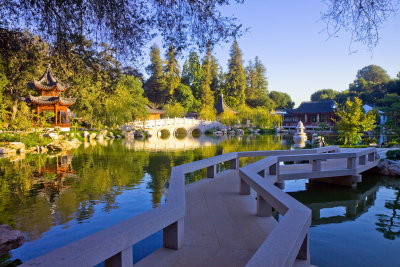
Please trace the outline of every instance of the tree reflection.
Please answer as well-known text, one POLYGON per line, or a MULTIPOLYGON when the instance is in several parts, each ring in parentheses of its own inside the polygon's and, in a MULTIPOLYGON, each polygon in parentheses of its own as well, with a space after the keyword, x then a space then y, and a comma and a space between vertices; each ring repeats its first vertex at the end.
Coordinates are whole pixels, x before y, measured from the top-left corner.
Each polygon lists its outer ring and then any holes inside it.
POLYGON ((396 238, 400 237, 400 217, 399 213, 400 209, 400 189, 397 185, 394 189, 397 190, 395 194, 395 199, 391 201, 386 201, 384 206, 391 211, 392 215, 382 214, 376 214, 378 221, 376 224, 377 228, 375 229, 383 233, 384 238, 392 240, 396 238))

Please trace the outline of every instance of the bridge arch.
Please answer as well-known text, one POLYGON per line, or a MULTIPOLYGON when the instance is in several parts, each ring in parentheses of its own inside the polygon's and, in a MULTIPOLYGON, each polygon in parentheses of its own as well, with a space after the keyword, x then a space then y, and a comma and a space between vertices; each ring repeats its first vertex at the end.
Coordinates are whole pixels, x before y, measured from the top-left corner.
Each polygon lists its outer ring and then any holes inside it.
POLYGON ((200 128, 195 128, 190 131, 191 136, 197 138, 201 136, 202 132, 200 128))
POLYGON ((171 134, 170 130, 169 130, 165 128, 162 128, 164 129, 160 129, 157 133, 157 136, 162 139, 167 139, 169 138, 171 134))
POLYGON ((183 139, 187 137, 188 133, 188 130, 184 127, 179 127, 174 130, 174 134, 175 138, 179 139, 183 139))

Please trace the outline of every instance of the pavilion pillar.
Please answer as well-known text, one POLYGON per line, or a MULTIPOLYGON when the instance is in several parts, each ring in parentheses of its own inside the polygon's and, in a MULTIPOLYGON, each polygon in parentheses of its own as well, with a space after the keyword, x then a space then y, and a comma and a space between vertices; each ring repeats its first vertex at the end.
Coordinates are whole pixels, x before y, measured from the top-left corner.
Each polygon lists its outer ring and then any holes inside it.
POLYGON ((304 117, 304 122, 307 122, 307 114, 305 114, 304 117))
POLYGON ((68 117, 68 108, 67 108, 65 113, 66 115, 65 114, 66 118, 66 124, 68 125, 69 124, 68 117))
POLYGON ((39 106, 36 106, 37 114, 37 124, 39 127, 40 123, 40 110, 39 106))
POLYGON ((54 107, 55 111, 54 110, 55 113, 55 125, 57 125, 57 106, 54 107))

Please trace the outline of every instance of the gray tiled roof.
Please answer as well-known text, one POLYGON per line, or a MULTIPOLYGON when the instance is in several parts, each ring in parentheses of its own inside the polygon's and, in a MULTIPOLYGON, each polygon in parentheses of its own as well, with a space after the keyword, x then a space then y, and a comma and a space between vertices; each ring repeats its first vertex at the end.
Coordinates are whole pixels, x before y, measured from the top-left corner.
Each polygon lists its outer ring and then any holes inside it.
POLYGON ((154 108, 149 105, 147 105, 147 111, 151 114, 162 114, 166 112, 165 110, 159 110, 154 108))
POLYGON ((223 98, 223 97, 222 93, 221 96, 219 100, 215 105, 215 110, 216 108, 217 114, 218 114, 222 113, 226 111, 236 114, 239 112, 233 109, 227 105, 223 98))
POLYGON ((76 102, 76 98, 67 98, 56 96, 35 96, 29 95, 29 101, 30 103, 45 104, 54 104, 58 102, 63 105, 71 105, 75 103, 76 102))
POLYGON ((290 113, 329 113, 334 111, 336 107, 335 105, 335 101, 333 100, 324 100, 322 101, 321 101, 302 102, 299 107, 290 111, 290 113))

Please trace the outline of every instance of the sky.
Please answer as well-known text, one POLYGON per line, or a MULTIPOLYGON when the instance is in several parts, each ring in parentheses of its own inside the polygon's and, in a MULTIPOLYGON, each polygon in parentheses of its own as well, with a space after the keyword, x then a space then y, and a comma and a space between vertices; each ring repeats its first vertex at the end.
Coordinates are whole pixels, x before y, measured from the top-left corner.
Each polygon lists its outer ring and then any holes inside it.
MULTIPOLYGON (((279 91, 288 93, 297 106, 303 101, 309 101, 312 93, 320 89, 329 88, 340 91, 347 89, 350 83, 354 81, 357 71, 366 66, 373 64, 383 67, 393 79, 400 70, 400 13, 386 22, 380 31, 380 40, 377 46, 370 52, 366 46, 359 43, 351 43, 350 33, 342 31, 337 38, 330 38, 325 29, 326 25, 320 18, 326 6, 319 0, 287 0, 283 1, 275 0, 245 0, 243 4, 234 4, 221 8, 223 14, 229 16, 234 15, 249 31, 237 40, 242 51, 245 67, 249 60, 258 56, 267 69, 268 91, 279 91)), ((218 45, 214 50, 214 55, 220 64, 226 72, 232 43, 218 45)))

